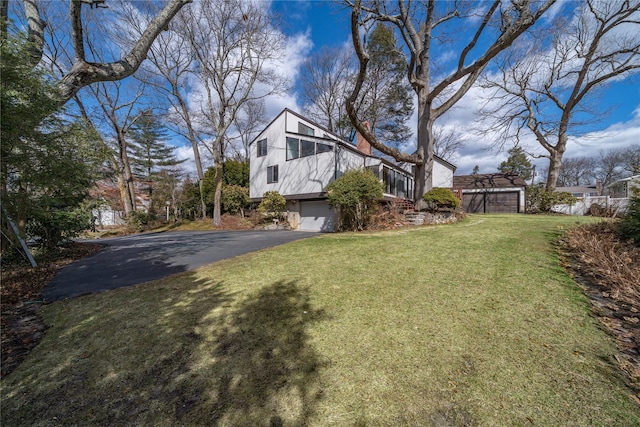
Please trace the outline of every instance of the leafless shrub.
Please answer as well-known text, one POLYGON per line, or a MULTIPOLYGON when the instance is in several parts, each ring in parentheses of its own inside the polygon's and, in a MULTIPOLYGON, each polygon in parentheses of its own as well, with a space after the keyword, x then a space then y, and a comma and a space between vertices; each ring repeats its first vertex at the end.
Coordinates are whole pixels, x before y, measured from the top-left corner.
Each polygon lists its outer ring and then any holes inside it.
POLYGON ((591 279, 615 300, 635 306, 640 305, 640 249, 633 246, 630 242, 626 242, 618 237, 611 222, 580 226, 568 233, 564 240, 564 245, 571 255, 580 265, 579 269, 584 276, 591 279))

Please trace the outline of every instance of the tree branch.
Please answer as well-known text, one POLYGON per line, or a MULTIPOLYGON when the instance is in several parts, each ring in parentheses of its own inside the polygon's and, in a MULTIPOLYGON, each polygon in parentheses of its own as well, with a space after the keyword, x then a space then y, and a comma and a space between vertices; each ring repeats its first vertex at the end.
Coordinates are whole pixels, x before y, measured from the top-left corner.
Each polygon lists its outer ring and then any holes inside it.
MULTIPOLYGON (((148 51, 159 33, 166 28, 171 19, 175 16, 182 7, 191 2, 191 0, 171 0, 163 10, 152 20, 131 51, 120 60, 112 63, 90 63, 83 60, 83 53, 76 52, 76 60, 70 71, 63 77, 58 86, 62 104, 73 97, 81 88, 90 84, 102 81, 116 81, 134 74, 146 57, 148 51)), ((74 27, 81 28, 80 11, 83 0, 73 0, 72 5, 76 4, 78 8, 78 19, 74 23, 74 27)), ((73 42, 78 43, 78 30, 73 42)))

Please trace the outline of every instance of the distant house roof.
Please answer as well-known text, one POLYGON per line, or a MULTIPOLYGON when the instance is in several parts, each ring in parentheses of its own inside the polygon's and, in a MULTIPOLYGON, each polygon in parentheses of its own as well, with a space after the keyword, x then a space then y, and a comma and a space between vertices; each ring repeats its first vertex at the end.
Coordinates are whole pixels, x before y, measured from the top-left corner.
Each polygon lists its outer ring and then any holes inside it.
POLYGON ((565 187, 556 187, 555 190, 557 192, 582 193, 593 193, 597 192, 597 187, 595 186, 567 186, 565 187))
POLYGON ((467 175, 453 176, 453 186, 465 189, 498 188, 518 188, 527 186, 523 178, 516 174, 494 173, 496 174, 483 174, 467 175))

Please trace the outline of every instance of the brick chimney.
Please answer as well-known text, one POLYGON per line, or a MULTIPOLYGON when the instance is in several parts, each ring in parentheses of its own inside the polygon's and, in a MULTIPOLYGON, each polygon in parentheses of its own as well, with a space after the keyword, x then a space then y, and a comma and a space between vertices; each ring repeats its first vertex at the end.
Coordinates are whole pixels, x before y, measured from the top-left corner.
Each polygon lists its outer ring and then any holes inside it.
MULTIPOLYGON (((372 149, 370 144, 358 131, 356 134, 356 141, 357 149, 361 152, 366 155, 371 155, 372 153, 372 149)), ((361 123, 368 131, 370 131, 370 123, 366 121, 361 123)))
POLYGON ((597 196, 602 196, 603 194, 602 182, 598 180, 597 182, 596 180, 596 190, 597 196))

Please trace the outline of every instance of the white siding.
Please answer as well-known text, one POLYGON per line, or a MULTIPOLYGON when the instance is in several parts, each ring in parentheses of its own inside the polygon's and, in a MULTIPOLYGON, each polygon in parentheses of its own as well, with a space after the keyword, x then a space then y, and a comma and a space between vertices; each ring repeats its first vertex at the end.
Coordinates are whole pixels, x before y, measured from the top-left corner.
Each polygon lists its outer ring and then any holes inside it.
POLYGON ((434 187, 449 188, 453 187, 453 170, 441 163, 437 159, 434 161, 433 174, 433 182, 432 186, 434 187))

